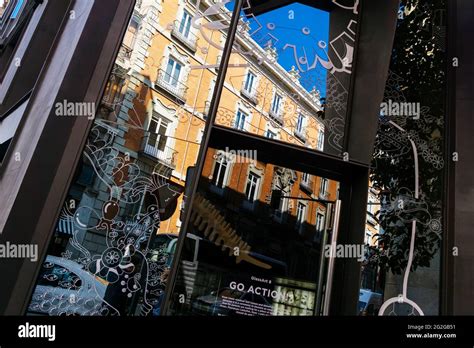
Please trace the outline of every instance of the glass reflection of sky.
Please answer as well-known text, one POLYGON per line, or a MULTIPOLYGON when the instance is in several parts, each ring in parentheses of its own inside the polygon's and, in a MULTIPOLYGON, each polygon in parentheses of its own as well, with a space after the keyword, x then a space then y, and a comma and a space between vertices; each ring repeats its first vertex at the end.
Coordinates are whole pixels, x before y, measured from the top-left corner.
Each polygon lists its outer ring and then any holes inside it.
POLYGON ((16 4, 14 9, 11 14, 10 18, 13 19, 15 19, 18 15, 23 4, 24 0, 19 0, 16 4))
POLYGON ((325 60, 327 57, 326 52, 318 46, 318 42, 323 41, 328 44, 329 32, 329 13, 318 9, 297 3, 292 4, 249 19, 253 39, 263 47, 270 44, 277 49, 278 55, 278 61, 287 71, 291 70, 292 66, 298 67, 296 59, 306 56, 308 64, 299 64, 302 69, 300 82, 308 91, 312 90, 314 86, 321 92, 321 97, 325 96, 326 86, 326 77, 327 71, 318 63, 315 69, 308 70, 308 66, 314 64, 316 54, 325 60), (295 58, 295 50, 287 45, 292 45, 296 46, 296 54, 298 58, 295 58))

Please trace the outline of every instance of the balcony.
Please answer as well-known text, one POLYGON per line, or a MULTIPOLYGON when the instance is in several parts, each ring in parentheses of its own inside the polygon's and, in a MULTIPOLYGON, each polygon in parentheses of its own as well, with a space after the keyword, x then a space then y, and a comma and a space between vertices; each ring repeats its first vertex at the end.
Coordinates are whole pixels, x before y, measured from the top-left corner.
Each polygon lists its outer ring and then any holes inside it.
POLYGON ((178 152, 170 147, 166 146, 162 146, 160 149, 158 145, 159 141, 155 141, 155 145, 150 144, 150 135, 148 135, 143 138, 142 148, 140 152, 145 154, 157 160, 161 163, 172 168, 176 168, 176 159, 178 152))
POLYGON ((164 71, 160 69, 158 72, 158 77, 156 81, 156 85, 176 98, 183 103, 186 101, 186 96, 188 87, 184 84, 175 79, 175 78, 164 71))
POLYGON ((301 189, 302 189, 308 193, 313 193, 313 187, 314 183, 313 180, 310 179, 306 181, 301 181, 300 184, 301 189))
POLYGON ((215 70, 217 73, 219 70, 220 64, 222 60, 222 55, 219 55, 216 57, 215 70))
POLYGON ((206 121, 209 116, 210 107, 211 103, 210 101, 206 101, 204 107, 203 113, 203 117, 206 121))
POLYGON ((252 212, 255 211, 256 205, 257 205, 257 201, 251 201, 246 199, 242 201, 242 207, 244 210, 252 212))
POLYGON ((307 139, 306 134, 305 135, 303 131, 298 131, 296 128, 294 132, 295 137, 296 137, 304 143, 306 143, 307 139))
POLYGON ((328 200, 329 196, 329 192, 327 191, 320 191, 319 194, 319 198, 323 200, 328 200))
POLYGON ((131 64, 130 61, 133 50, 130 48, 126 46, 122 45, 119 50, 116 61, 118 65, 119 65, 123 68, 128 70, 129 69, 131 64))
POLYGON ((374 226, 374 227, 378 225, 378 223, 376 219, 375 218, 372 213, 368 212, 367 213, 367 222, 373 226, 374 226))
POLYGON ((257 105, 258 101, 257 96, 257 92, 256 88, 252 88, 252 90, 250 91, 242 87, 241 91, 241 95, 243 96, 249 101, 255 105, 257 105))
POLYGON ((269 112, 269 116, 275 121, 281 125, 285 124, 284 123, 282 113, 280 109, 278 112, 271 110, 269 112))
POLYGON ((198 37, 190 31, 189 31, 187 35, 186 35, 179 30, 181 25, 181 21, 176 20, 173 25, 173 28, 171 34, 182 43, 189 49, 194 53, 196 51, 197 45, 197 39, 198 37))

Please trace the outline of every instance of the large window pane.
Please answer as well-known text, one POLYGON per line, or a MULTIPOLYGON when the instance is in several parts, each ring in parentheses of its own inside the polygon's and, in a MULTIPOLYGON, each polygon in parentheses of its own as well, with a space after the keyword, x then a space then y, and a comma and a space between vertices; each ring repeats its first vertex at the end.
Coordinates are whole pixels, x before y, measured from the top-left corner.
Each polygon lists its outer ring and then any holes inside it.
POLYGON ((327 152, 338 156, 342 155, 353 55, 356 40, 357 22, 357 9, 343 8, 333 1, 328 7, 326 2, 316 3, 312 6, 295 2, 281 7, 276 1, 267 12, 261 14, 244 7, 242 17, 229 67, 225 73, 226 83, 220 100, 216 123, 225 126, 234 127, 234 111, 238 105, 243 105, 249 112, 251 119, 245 130, 261 136, 268 136, 268 127, 275 128, 270 132, 277 133, 276 139, 280 141, 327 152))
MULTIPOLYGON (((206 27, 213 18, 203 14, 210 9, 208 3, 194 5, 186 1, 165 1, 158 7, 152 2, 138 1, 122 46, 115 62, 103 99, 96 109, 97 113, 55 229, 52 240, 29 305, 29 314, 52 315, 159 315, 182 218, 183 193, 187 178, 188 167, 196 163, 207 114, 205 110, 213 93, 217 70, 211 66, 222 53, 221 47, 212 47, 204 37, 211 32, 206 27), (173 19, 182 19, 180 27, 173 19), (189 45, 192 37, 197 46, 189 45)), ((224 158, 215 170, 215 186, 223 190, 229 177, 224 158)), ((224 45, 228 28, 222 27, 211 36, 224 45)), ((220 6, 221 13, 230 18, 229 9, 220 6)))
POLYGON ((315 176, 303 184, 303 173, 253 158, 250 154, 237 156, 210 147, 207 152, 203 171, 199 178, 199 188, 191 208, 191 219, 184 240, 184 246, 178 260, 178 273, 171 296, 170 313, 174 315, 255 316, 285 315, 304 316, 321 314, 326 279, 328 240, 329 231, 324 224, 325 217, 331 218, 337 196, 339 182, 315 176), (322 181, 326 182, 326 200, 315 199, 311 192, 317 192, 322 181), (224 171, 226 177, 225 184, 221 186, 224 171), (215 191, 216 184, 224 190, 215 191))

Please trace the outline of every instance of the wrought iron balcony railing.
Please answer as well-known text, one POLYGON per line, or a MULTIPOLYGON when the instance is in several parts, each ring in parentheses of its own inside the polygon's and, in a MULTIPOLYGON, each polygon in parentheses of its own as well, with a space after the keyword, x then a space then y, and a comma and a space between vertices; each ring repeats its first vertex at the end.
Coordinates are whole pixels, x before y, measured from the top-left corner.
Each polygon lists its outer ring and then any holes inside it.
POLYGON ((184 44, 190 49, 193 51, 196 51, 197 46, 197 42, 198 36, 193 33, 189 29, 186 34, 186 29, 185 29, 181 27, 182 23, 181 21, 176 20, 173 25, 172 34, 172 35, 184 44), (182 31, 179 30, 181 29, 182 31))
POLYGON ((117 57, 117 63, 121 64, 122 66, 129 67, 130 65, 130 61, 132 53, 133 52, 132 49, 124 45, 122 45, 119 50, 117 57))
POLYGON ((294 135, 300 140, 304 143, 306 143, 307 137, 304 131, 300 131, 296 129, 294 131, 294 135))
POLYGON ((250 91, 242 87, 241 92, 241 93, 243 96, 254 104, 256 104, 258 103, 257 94, 257 90, 256 88, 252 88, 250 91))
POLYGON ((327 191, 320 191, 319 194, 319 198, 325 200, 327 200, 329 197, 329 192, 327 191))
POLYGON ((301 187, 305 189, 310 192, 313 192, 313 189, 314 181, 310 179, 306 181, 302 180, 300 183, 301 187))
POLYGON ((158 72, 158 77, 156 81, 156 85, 157 85, 182 101, 185 102, 188 87, 173 76, 160 69, 158 72))
POLYGON ((271 109, 270 108, 269 114, 271 118, 275 120, 275 121, 281 125, 285 124, 284 123, 282 113, 280 109, 278 112, 276 112, 271 109))
POLYGON ((150 134, 145 136, 143 140, 141 152, 150 156, 156 159, 162 163, 172 168, 176 168, 176 160, 178 152, 172 148, 168 146, 159 146, 159 135, 155 142, 150 143, 150 134))

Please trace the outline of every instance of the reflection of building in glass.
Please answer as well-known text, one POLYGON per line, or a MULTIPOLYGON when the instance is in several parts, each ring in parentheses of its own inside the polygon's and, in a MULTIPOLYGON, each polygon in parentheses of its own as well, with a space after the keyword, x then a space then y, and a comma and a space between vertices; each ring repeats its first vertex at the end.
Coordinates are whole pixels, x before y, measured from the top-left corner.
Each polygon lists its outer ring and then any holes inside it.
POLYGON ((381 271, 381 267, 376 263, 376 257, 381 251, 380 238, 379 234, 381 231, 378 219, 381 207, 378 197, 378 192, 372 188, 369 187, 368 197, 367 214, 366 226, 365 230, 364 243, 366 247, 365 258, 362 264, 361 271, 361 289, 366 289, 363 291, 381 291, 382 285, 383 287, 384 278, 381 271))
POLYGON ((304 239, 319 241, 324 227, 324 219, 326 212, 325 203, 311 200, 322 200, 333 201, 337 199, 338 183, 334 181, 289 169, 258 161, 254 163, 246 163, 245 158, 238 158, 234 161, 229 161, 225 152, 212 149, 208 151, 202 176, 209 179, 209 190, 219 197, 241 215, 250 214, 260 216, 269 216, 283 226, 293 225, 292 229, 304 239))
MULTIPOLYGON (((230 13, 218 0, 139 0, 133 13, 111 10, 109 14, 133 14, 130 23, 114 23, 115 33, 125 33, 115 64, 112 64, 113 49, 119 39, 107 26, 112 22, 91 20, 84 11, 77 19, 96 24, 94 39, 101 37, 106 46, 91 52, 102 58, 96 61, 55 29, 74 29, 70 21, 61 21, 69 15, 67 2, 0 0, 1 151, 3 198, 0 222, 5 240, 53 241, 47 246, 44 242, 39 254, 47 254, 42 265, 5 272, 6 283, 15 285, 5 291, 1 305, 13 313, 23 311, 19 304, 34 281, 37 283, 30 310, 42 314, 158 314, 175 244, 196 244, 192 258, 179 260, 184 275, 185 304, 203 313, 216 310, 216 301, 228 306, 228 297, 260 304, 268 311, 268 303, 275 314, 297 314, 299 301, 308 304, 308 310, 316 300, 307 293, 325 286, 317 274, 323 231, 333 232, 324 201, 340 198, 341 216, 339 243, 365 243, 382 266, 363 261, 359 310, 375 315, 383 289, 386 296, 397 296, 401 279, 384 274, 409 268, 404 263, 407 247, 406 227, 415 214, 418 220, 413 272, 418 272, 408 290, 427 313, 438 313, 438 289, 469 289, 468 286, 455 287, 449 271, 451 265, 439 262, 440 256, 449 261, 453 227, 442 184, 442 142, 450 132, 441 121, 444 107, 430 102, 443 99, 413 87, 420 80, 402 71, 390 71, 385 100, 418 101, 427 108, 418 123, 402 119, 419 149, 421 201, 394 187, 411 189, 411 161, 400 160, 408 140, 396 130, 385 132, 381 122, 376 147, 388 156, 375 159, 400 169, 399 181, 383 178, 374 184, 382 192, 389 186, 387 202, 377 202, 380 192, 369 191, 369 207, 365 210, 367 171, 391 173, 384 166, 370 166, 370 154, 386 67, 383 63, 391 47, 390 35, 380 35, 369 23, 384 12, 376 1, 355 16, 344 12, 337 1, 304 2, 322 9, 328 3, 328 38, 321 40, 301 20, 287 27, 276 9, 283 3, 275 0, 265 9, 278 20, 265 23, 261 12, 245 9, 228 69, 219 69, 230 13), (206 234, 210 217, 177 242, 183 215, 183 191, 192 174, 186 170, 195 166, 218 75, 225 78, 222 100, 217 105, 217 126, 212 133, 225 139, 223 143, 211 137, 211 144, 222 151, 209 151, 197 198, 201 195, 219 213, 214 216, 230 225, 226 233, 206 234), (87 103, 97 101, 107 83, 95 122, 77 117, 60 120, 52 105, 65 97, 79 102, 87 95, 87 103), (231 287, 243 283, 246 289, 263 281, 243 278, 253 272, 262 272, 262 280, 276 280, 265 287, 284 294, 277 300, 231 287), (63 77, 30 72, 50 71, 49 61, 56 61, 62 46, 69 48, 79 66, 65 60, 65 64, 51 64, 51 68, 65 68, 63 77), (252 160, 245 162, 230 155, 245 142, 264 143, 252 160), (314 62, 325 66, 319 80, 308 81, 308 73, 314 62), (272 38, 255 35, 252 13, 261 18, 262 34, 275 34, 272 38), (445 268, 447 283, 441 286, 438 266, 445 268), (306 50, 303 34, 320 52, 306 50), (294 66, 283 56, 294 48, 294 66), (340 180, 340 185, 305 171, 340 180), (230 269, 243 279, 225 278, 230 269), (259 155, 271 147, 274 152, 260 160, 259 155), (36 204, 27 209, 32 190, 36 204), (281 149, 298 149, 287 157, 281 149), (51 98, 46 104, 38 96, 47 94, 51 98), (106 71, 113 66, 112 74, 105 80, 106 71), (36 106, 41 103, 45 106, 43 115, 36 106), (239 251, 250 251, 252 255, 233 254, 239 251), (54 93, 55 80, 62 93, 54 93), (345 161, 331 161, 342 154, 345 161), (88 302, 92 308, 83 307, 80 303, 88 302), (382 243, 375 236, 382 232, 382 243), (404 208, 397 204, 401 196, 404 208)), ((332 302, 333 313, 353 313, 355 298, 354 284, 359 282, 356 260, 337 260, 332 302)), ((414 12, 415 22, 431 23, 428 18, 441 12, 414 12)), ((76 32, 81 45, 89 40, 90 29, 76 32)), ((423 62, 438 61, 441 54, 436 47, 423 62)), ((455 261, 457 275, 466 254, 455 261)), ((394 52, 400 51, 402 39, 395 41, 394 52)), ((397 63, 405 56, 394 54, 397 63)), ((396 26, 402 36, 405 26, 396 26)), ((81 1, 71 3, 76 8, 81 1)))
POLYGON ((377 234, 380 233, 380 228, 377 217, 379 211, 381 207, 377 196, 377 192, 370 187, 368 196, 367 217, 367 222, 366 227, 365 238, 364 243, 372 247, 378 247, 378 238, 377 234))
MULTIPOLYGON (((184 1, 163 3, 159 5, 152 1, 142 1, 136 8, 121 48, 101 106, 99 116, 116 134, 112 146, 138 166, 142 174, 149 176, 155 173, 179 188, 185 185, 187 168, 195 164, 218 70, 216 66, 222 52, 207 41, 225 43, 225 30, 210 30, 203 25, 210 18, 202 17, 199 30, 192 23, 193 19, 208 7, 203 1, 201 11, 197 10, 193 2, 184 1)), ((238 68, 229 68, 226 78, 226 82, 217 117, 217 123, 280 140, 322 150, 324 142, 323 126, 316 113, 322 111, 316 90, 310 93, 303 88, 293 73, 285 71, 277 62, 260 64, 258 58, 269 54, 246 33, 238 35, 237 42, 250 46, 255 50, 251 60, 240 53, 234 53, 231 58, 234 63, 249 66, 238 68)), ((171 217, 160 225, 160 232, 178 233, 181 224, 179 208, 183 199, 180 195, 177 207, 171 217)), ((230 17, 222 10, 220 15, 227 24, 230 17)), ((255 176, 253 185, 257 184, 255 176)), ((216 180, 223 179, 218 175, 216 180)))
POLYGON ((206 154, 204 167, 199 180, 199 188, 191 209, 191 216, 180 260, 177 280, 172 297, 172 314, 234 315, 314 315, 322 309, 316 307, 316 298, 323 296, 324 269, 325 265, 323 233, 327 233, 325 222, 332 213, 329 203, 337 200, 338 182, 259 160, 252 162, 243 157, 235 157, 230 152, 209 148, 206 154), (181 294, 187 301, 178 301, 181 294))
MULTIPOLYGON (((88 271, 92 282, 105 282, 108 286, 102 297, 108 302, 101 307, 99 297, 97 307, 86 313, 94 314, 131 314, 156 312, 162 299, 160 293, 145 296, 142 291, 152 282, 157 290, 166 267, 156 266, 155 253, 149 243, 155 234, 178 233, 181 225, 181 208, 188 167, 195 165, 214 87, 222 48, 214 47, 211 42, 225 43, 226 29, 210 30, 204 24, 213 19, 205 16, 197 26, 192 21, 208 7, 206 2, 200 10, 190 1, 165 2, 145 0, 137 2, 101 102, 81 160, 66 199, 49 252, 51 256, 65 258, 88 271)), ((270 54, 246 34, 238 34, 238 42, 254 48, 255 55, 250 62, 239 52, 231 59, 251 65, 245 68, 230 68, 217 117, 217 123, 266 136, 307 147, 323 149, 322 125, 317 115, 322 111, 316 91, 310 93, 301 86, 294 71, 289 73, 275 61, 259 65, 258 58, 270 54)), ((246 211, 259 210, 262 204, 266 204, 272 189, 278 189, 286 195, 304 198, 335 199, 335 185, 282 168, 273 168, 257 163, 250 172, 249 164, 232 163, 224 154, 213 164, 213 191, 224 194, 230 189, 246 197, 239 205, 246 211), (248 171, 242 181, 231 182, 239 171, 248 171)), ((272 216, 272 221, 279 221, 283 230, 291 225, 291 234, 317 243, 324 221, 324 206, 305 200, 283 199, 272 216)), ((227 9, 221 8, 218 15, 227 25, 230 19, 227 9)), ((252 226, 247 226, 246 234, 251 235, 252 226)), ((302 268, 295 263, 292 267, 297 270, 302 268)), ((314 256, 315 266, 319 259, 314 256)))

